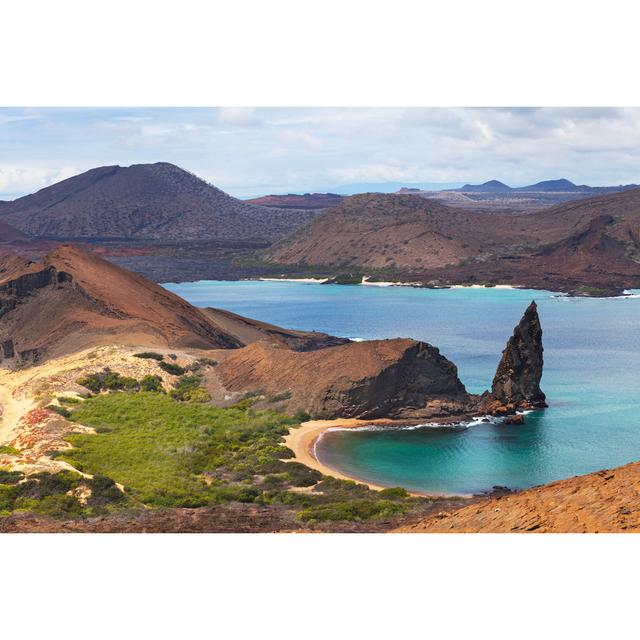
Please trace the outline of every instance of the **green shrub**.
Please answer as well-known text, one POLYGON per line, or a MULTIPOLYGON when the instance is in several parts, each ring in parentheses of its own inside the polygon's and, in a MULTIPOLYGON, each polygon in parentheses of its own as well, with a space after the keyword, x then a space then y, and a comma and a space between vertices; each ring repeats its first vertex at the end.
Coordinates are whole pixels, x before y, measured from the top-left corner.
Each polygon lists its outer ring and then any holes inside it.
POLYGON ((140 381, 140 391, 157 392, 163 392, 162 379, 160 376, 154 375, 145 375, 140 381))
POLYGON ((213 367, 217 365, 219 363, 216 360, 208 357, 202 357, 195 361, 200 365, 203 366, 208 366, 213 367))
POLYGON ((71 518, 81 516, 83 512, 82 507, 79 502, 74 496, 63 494, 58 494, 54 495, 49 495, 44 497, 33 505, 33 511, 42 515, 58 518, 71 518))
POLYGON ((201 378, 197 373, 192 375, 182 375, 177 381, 174 387, 170 392, 171 397, 182 402, 188 400, 190 394, 200 388, 201 378))
POLYGON ((13 471, 9 471, 5 469, 0 469, 0 485, 14 485, 18 483, 24 476, 21 472, 13 471))
POLYGON ((302 510, 298 515, 299 519, 308 523, 327 521, 358 521, 388 518, 404 514, 408 509, 407 505, 389 500, 382 500, 363 499, 348 501, 314 505, 302 510))
POLYGON ((19 497, 41 499, 47 496, 51 496, 57 494, 63 494, 73 489, 79 484, 81 477, 77 474, 67 471, 63 471, 53 474, 46 472, 29 476, 27 480, 15 486, 19 497))
POLYGON ((87 483, 91 491, 91 495, 87 502, 87 506, 94 508, 101 508, 111 504, 123 502, 126 498, 124 494, 118 488, 112 479, 97 473, 92 479, 87 481, 87 483))
POLYGON ((0 454, 12 455, 16 456, 20 456, 21 454, 20 450, 12 446, 8 445, 4 445, 0 446, 0 454))
POLYGON ((70 418, 71 417, 71 413, 67 408, 56 405, 51 404, 46 406, 46 408, 66 418, 70 418))
POLYGON ((185 369, 180 366, 175 364, 162 361, 158 363, 161 369, 168 373, 172 375, 179 376, 183 375, 185 373, 185 369))
POLYGON ((300 423, 305 422, 311 419, 311 418, 310 414, 306 411, 301 409, 299 409, 294 413, 294 417, 295 421, 300 423))
POLYGON ((206 390, 201 387, 197 388, 186 391, 183 395, 183 400, 188 402, 203 403, 207 403, 211 401, 211 396, 206 390))
POLYGON ((393 487, 381 490, 378 495, 383 498, 390 499, 401 499, 408 498, 409 494, 405 488, 399 487, 393 487))
POLYGON ((90 389, 93 393, 97 394, 104 390, 111 391, 117 391, 121 390, 134 391, 139 390, 140 386, 138 381, 134 378, 120 375, 116 372, 111 371, 108 367, 99 372, 89 375, 77 380, 78 384, 90 389))
POLYGON ((64 404, 74 405, 80 403, 79 399, 75 397, 65 396, 61 396, 57 398, 57 399, 59 403, 64 404))
POLYGON ((157 361, 161 361, 165 358, 164 357, 163 355, 155 352, 140 352, 142 353, 138 353, 134 354, 134 357, 144 359, 152 359, 157 361))

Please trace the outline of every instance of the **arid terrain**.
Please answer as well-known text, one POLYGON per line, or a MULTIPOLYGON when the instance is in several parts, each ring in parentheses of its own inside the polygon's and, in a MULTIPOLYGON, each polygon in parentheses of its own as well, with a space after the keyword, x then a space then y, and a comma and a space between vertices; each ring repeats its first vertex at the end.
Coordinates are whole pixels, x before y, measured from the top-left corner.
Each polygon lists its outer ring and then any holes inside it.
POLYGON ((320 333, 289 330, 216 308, 198 309, 141 274, 146 272, 157 281, 280 274, 324 274, 344 283, 359 283, 363 277, 429 286, 507 284, 601 296, 640 286, 640 189, 603 189, 590 198, 582 187, 563 183, 549 186, 549 199, 499 184, 468 186, 438 199, 427 193, 275 196, 254 204, 239 201, 171 164, 99 168, 0 206, 0 531, 623 531, 636 529, 635 464, 512 494, 443 498, 354 482, 313 459, 311 434, 347 420, 456 423, 486 413, 515 426, 524 419, 521 410, 544 407, 542 331, 535 302, 529 306, 508 340, 494 378, 484 395, 468 394, 454 365, 429 343, 403 338, 357 342, 320 333))
POLYGON ((406 339, 352 342, 322 334, 288 330, 216 309, 197 309, 152 282, 74 247, 63 245, 36 263, 11 255, 0 261, 0 304, 3 358, 0 373, 0 496, 5 502, 0 529, 9 531, 40 530, 188 530, 387 530, 465 499, 412 496, 402 489, 371 488, 306 466, 299 439, 285 440, 283 436, 311 417, 457 421, 478 410, 514 418, 516 410, 545 402, 538 385, 542 372, 542 341, 535 303, 531 304, 508 342, 490 391, 481 396, 468 394, 458 377, 456 367, 429 344, 406 339), (183 448, 190 461, 185 470, 157 439, 175 438, 173 430, 182 430, 178 442, 194 442, 183 448), (223 443, 230 425, 246 430, 235 445, 223 443), (234 461, 238 455, 259 457, 248 463, 234 461), (207 447, 220 447, 218 456, 204 453, 207 447), (195 508, 207 505, 212 509, 184 510, 185 503, 195 508), (202 434, 201 421, 212 425, 202 434), (165 459, 166 470, 153 459, 165 459), (160 509, 148 516, 146 508, 160 509))
POLYGON ((609 533, 638 532, 640 528, 640 495, 637 488, 640 481, 640 463, 636 462, 624 466, 564 480, 512 494, 486 499, 464 507, 441 511, 418 522, 403 526, 397 530, 404 533, 441 533, 445 532, 466 533, 609 533))
POLYGON ((532 213, 485 213, 457 208, 413 195, 365 195, 349 198, 271 248, 268 255, 272 262, 331 268, 335 271, 384 272, 384 279, 435 285, 475 283, 508 284, 580 293, 584 290, 615 292, 640 286, 639 238, 640 212, 640 188, 566 203, 532 213))
POLYGON ((640 189, 635 185, 596 187, 574 184, 562 178, 515 189, 495 180, 450 191, 403 189, 397 194, 367 193, 348 197, 330 193, 271 195, 242 202, 180 168, 163 162, 147 165, 99 167, 0 206, 0 255, 15 253, 36 260, 64 241, 74 241, 122 266, 160 282, 311 274, 329 277, 349 273, 432 286, 481 283, 510 284, 587 295, 609 295, 640 286, 640 189))

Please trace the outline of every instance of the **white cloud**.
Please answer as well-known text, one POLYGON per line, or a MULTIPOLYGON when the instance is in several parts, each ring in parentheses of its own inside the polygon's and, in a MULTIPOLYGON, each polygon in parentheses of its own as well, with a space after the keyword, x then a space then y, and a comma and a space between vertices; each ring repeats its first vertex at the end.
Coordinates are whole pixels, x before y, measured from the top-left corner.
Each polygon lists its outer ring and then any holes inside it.
POLYGON ((516 186, 544 179, 565 177, 586 184, 615 184, 640 181, 640 109, 512 108, 257 108, 210 109, 24 110, 0 110, 0 168, 0 193, 28 193, 51 183, 56 177, 70 175, 59 167, 77 167, 79 172, 100 165, 168 161, 192 171, 233 194, 245 197, 273 190, 294 192, 330 188, 353 182, 479 182, 495 178, 516 186))
POLYGON ((259 122, 257 117, 255 108, 245 107, 222 107, 217 110, 217 119, 219 123, 227 125, 240 126, 256 125, 259 122))
POLYGON ((27 167, 0 165, 0 194, 7 194, 11 195, 28 193, 45 187, 77 174, 80 171, 74 167, 64 167, 52 169, 47 167, 27 167))

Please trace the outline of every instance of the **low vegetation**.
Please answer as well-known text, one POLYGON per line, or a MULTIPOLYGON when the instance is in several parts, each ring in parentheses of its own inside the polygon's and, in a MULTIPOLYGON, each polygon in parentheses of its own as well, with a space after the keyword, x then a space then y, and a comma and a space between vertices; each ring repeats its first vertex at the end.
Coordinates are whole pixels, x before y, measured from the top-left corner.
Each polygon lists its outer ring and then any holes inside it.
POLYGON ((114 481, 108 477, 97 475, 89 479, 70 471, 61 471, 55 474, 43 473, 26 476, 22 472, 7 471, 0 468, 0 515, 7 515, 13 512, 29 511, 42 515, 58 518, 74 518, 108 514, 130 502, 126 495, 118 489, 114 481))
POLYGON ((140 352, 142 353, 138 353, 134 354, 134 358, 135 357, 143 359, 152 359, 157 361, 161 361, 164 360, 164 356, 161 354, 154 352, 140 352))
POLYGON ((182 367, 173 363, 169 363, 164 361, 157 363, 161 369, 168 373, 172 375, 179 376, 185 374, 185 369, 182 367))
POLYGON ((78 380, 77 382, 91 391, 96 394, 102 391, 110 391, 127 390, 131 391, 140 389, 140 383, 134 378, 120 375, 119 373, 111 371, 108 367, 100 372, 88 375, 78 380))
MULTIPOLYGON (((261 505, 284 504, 296 510, 300 520, 309 523, 344 520, 358 521, 393 517, 409 511, 418 502, 401 489, 376 492, 361 484, 329 478, 299 463, 289 460, 294 453, 282 446, 283 437, 298 419, 268 410, 256 410, 251 406, 257 398, 247 398, 232 407, 222 408, 196 402, 188 402, 156 392, 100 394, 73 408, 71 419, 96 429, 96 434, 71 434, 66 437, 74 448, 55 454, 84 473, 113 480, 125 486, 125 496, 121 502, 107 500, 105 504, 111 509, 136 505, 154 508, 214 506, 228 502, 243 502, 261 505), (295 489, 307 487, 304 493, 295 489)), ((60 502, 62 515, 67 514, 70 504, 60 502)), ((97 508, 90 505, 83 510, 97 508)))
MULTIPOLYGON (((212 406, 201 375, 162 360, 157 363, 182 370, 170 390, 165 393, 160 375, 146 375, 140 381, 107 369, 82 377, 78 383, 90 390, 82 399, 62 395, 47 408, 72 421, 95 428, 95 433, 69 433, 66 438, 73 448, 55 452, 51 456, 67 462, 80 472, 64 471, 56 474, 42 473, 30 476, 0 468, 0 516, 20 510, 58 518, 82 518, 125 509, 215 506, 229 502, 252 503, 258 505, 284 505, 296 511, 299 520, 311 524, 326 521, 356 521, 391 518, 407 512, 418 504, 402 488, 376 492, 361 484, 331 478, 290 459, 294 453, 283 446, 283 438, 291 427, 310 417, 301 410, 292 417, 272 410, 254 408, 257 401, 277 403, 291 398, 289 390, 269 396, 257 391, 245 394, 232 407, 222 408, 212 406)), ((3 446, 0 453, 20 455, 13 447, 3 446)), ((203 362, 198 366, 214 366, 212 362, 203 362)))
POLYGON ((17 456, 21 455, 20 451, 16 448, 12 446, 8 445, 4 445, 0 446, 0 455, 4 454, 5 455, 12 455, 17 456))

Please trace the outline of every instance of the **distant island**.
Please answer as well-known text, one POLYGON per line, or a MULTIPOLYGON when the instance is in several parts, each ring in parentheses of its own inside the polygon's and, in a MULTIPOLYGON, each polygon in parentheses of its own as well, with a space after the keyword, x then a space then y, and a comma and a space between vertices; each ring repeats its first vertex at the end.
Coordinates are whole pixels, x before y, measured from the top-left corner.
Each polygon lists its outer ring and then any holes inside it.
POLYGON ((635 185, 596 187, 577 185, 563 177, 514 188, 498 180, 441 190, 426 190, 410 186, 395 194, 371 193, 349 196, 333 193, 272 195, 247 201, 238 200, 173 164, 162 162, 144 165, 98 167, 13 201, 0 203, 0 251, 36 259, 62 242, 73 241, 125 267, 160 282, 281 276, 298 277, 318 276, 333 278, 351 273, 357 279, 407 282, 422 286, 445 286, 463 284, 511 285, 565 292, 577 295, 618 295, 626 289, 640 287, 639 249, 640 189, 635 185))

